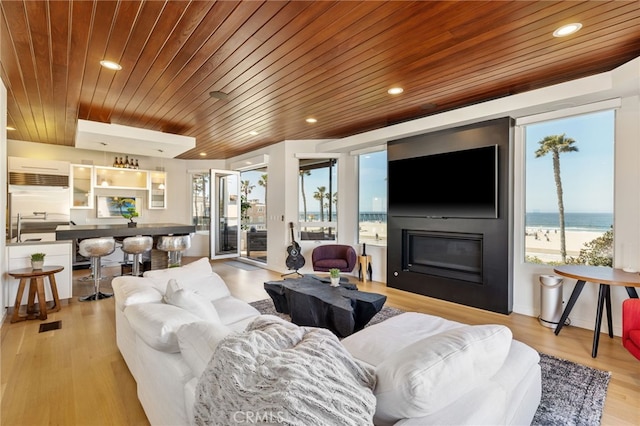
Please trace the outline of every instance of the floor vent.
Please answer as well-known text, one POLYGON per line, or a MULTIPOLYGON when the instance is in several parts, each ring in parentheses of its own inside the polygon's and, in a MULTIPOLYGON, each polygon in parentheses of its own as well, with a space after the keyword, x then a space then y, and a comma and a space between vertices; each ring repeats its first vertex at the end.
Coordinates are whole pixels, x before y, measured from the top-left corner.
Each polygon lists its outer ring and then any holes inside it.
POLYGON ((42 324, 40 324, 39 331, 40 333, 53 330, 60 329, 61 327, 61 320, 56 321, 42 324))

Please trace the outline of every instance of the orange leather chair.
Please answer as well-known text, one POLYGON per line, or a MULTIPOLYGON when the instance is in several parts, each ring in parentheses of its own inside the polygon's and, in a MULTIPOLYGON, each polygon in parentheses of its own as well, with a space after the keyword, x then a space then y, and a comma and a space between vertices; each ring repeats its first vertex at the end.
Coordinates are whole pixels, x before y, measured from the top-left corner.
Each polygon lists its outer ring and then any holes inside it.
POLYGON ((640 360, 640 299, 636 298, 631 298, 623 301, 622 310, 622 342, 624 347, 635 357, 640 360))

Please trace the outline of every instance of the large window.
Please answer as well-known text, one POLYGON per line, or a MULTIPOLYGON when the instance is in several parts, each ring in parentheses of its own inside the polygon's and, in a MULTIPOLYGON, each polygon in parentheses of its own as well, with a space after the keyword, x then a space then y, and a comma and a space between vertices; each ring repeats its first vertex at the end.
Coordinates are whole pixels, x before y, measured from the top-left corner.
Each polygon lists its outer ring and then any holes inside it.
POLYGON ((613 244, 614 142, 614 110, 598 112, 524 125, 525 145, 526 188, 525 209, 525 256, 527 262, 554 264, 586 264, 606 266, 612 266, 613 244))
POLYGON ((267 262, 267 200, 268 180, 267 167, 262 167, 257 169, 242 171, 240 175, 241 199, 241 226, 242 230, 241 239, 241 255, 245 257, 263 262, 267 262))
POLYGON ((384 150, 365 154, 359 155, 359 242, 369 244, 386 245, 387 241, 387 152, 384 150))
POLYGON ((300 159, 299 174, 299 183, 300 193, 299 202, 300 240, 336 240, 338 194, 337 189, 337 159, 300 159))

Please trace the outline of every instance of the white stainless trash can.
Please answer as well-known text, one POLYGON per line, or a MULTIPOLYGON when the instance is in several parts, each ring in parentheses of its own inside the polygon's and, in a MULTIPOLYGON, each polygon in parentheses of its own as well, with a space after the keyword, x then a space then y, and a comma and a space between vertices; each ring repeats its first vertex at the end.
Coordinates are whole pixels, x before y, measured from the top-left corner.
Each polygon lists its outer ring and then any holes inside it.
POLYGON ((552 275, 540 275, 541 291, 541 309, 539 319, 540 323, 546 327, 555 328, 560 321, 563 310, 563 278, 552 275))

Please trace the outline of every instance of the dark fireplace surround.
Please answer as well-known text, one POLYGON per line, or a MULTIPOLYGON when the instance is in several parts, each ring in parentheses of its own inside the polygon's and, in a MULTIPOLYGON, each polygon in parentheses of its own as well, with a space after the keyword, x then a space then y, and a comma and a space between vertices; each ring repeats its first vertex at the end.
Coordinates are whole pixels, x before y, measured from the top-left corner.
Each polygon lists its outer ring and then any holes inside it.
MULTIPOLYGON (((486 310, 504 314, 512 313, 513 286, 512 255, 512 193, 510 160, 513 135, 513 119, 507 117, 470 125, 388 142, 388 161, 418 157, 491 145, 498 146, 497 218, 432 217, 414 212, 408 215, 398 214, 390 203, 388 219, 387 286, 486 310)), ((429 197, 429 185, 447 185, 446 180, 427 183, 421 170, 413 170, 406 184, 415 183, 417 197, 429 197)), ((463 170, 459 170, 460 178, 473 179, 463 170)))

